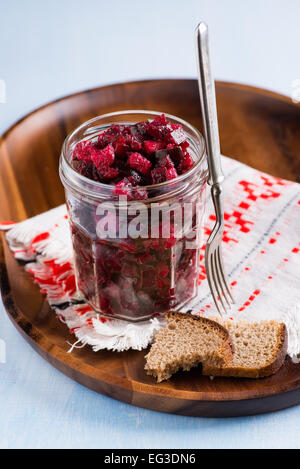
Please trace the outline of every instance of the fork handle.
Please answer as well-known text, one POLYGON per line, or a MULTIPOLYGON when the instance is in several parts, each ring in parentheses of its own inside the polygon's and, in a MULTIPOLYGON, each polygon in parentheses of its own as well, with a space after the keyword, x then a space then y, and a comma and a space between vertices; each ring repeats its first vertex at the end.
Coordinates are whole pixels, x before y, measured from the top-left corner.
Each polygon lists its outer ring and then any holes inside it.
POLYGON ((204 22, 200 22, 195 31, 198 68, 198 80, 200 99, 206 139, 208 163, 209 169, 209 177, 208 184, 212 185, 221 183, 224 179, 221 164, 220 149, 220 145, 217 114, 214 82, 212 78, 209 55, 208 32, 208 27, 204 22))

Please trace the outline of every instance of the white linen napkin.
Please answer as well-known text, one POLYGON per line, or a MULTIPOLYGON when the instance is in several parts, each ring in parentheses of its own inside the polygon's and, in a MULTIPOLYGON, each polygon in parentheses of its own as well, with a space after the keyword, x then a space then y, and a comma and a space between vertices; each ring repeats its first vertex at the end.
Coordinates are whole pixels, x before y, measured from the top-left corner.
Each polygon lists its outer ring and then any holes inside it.
MULTIPOLYGON (((228 317, 233 320, 246 319, 253 321, 264 319, 274 319, 285 322, 289 336, 288 354, 296 361, 300 348, 300 185, 295 183, 268 175, 223 156, 223 167, 226 178, 224 183, 225 225, 223 240, 223 250, 224 260, 232 291, 236 301, 228 317)), ((85 303, 78 303, 74 276, 72 248, 66 206, 62 205, 54 209, 15 225, 0 224, 0 228, 9 230, 6 235, 8 243, 16 258, 29 261, 25 266, 48 299, 58 317, 65 322, 77 339, 71 348, 90 344, 95 352, 102 349, 122 351, 131 348, 139 350, 147 348, 164 321, 156 318, 139 324, 131 324, 118 320, 108 320, 98 315, 85 303)), ((190 310, 195 313, 215 317, 217 313, 210 294, 204 268, 204 256, 205 244, 201 248, 201 260, 199 282, 199 296, 183 311, 190 310)), ((210 195, 208 194, 206 218, 204 229, 205 241, 213 226, 215 218, 210 195)))

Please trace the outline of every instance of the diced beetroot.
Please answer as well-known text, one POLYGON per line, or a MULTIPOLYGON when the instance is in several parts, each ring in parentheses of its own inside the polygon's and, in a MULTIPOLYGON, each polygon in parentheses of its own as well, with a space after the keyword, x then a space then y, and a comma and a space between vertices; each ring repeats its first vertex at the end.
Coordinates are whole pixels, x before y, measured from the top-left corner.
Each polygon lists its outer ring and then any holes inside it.
POLYGON ((169 123, 166 118, 165 114, 164 113, 156 117, 155 118, 152 122, 153 125, 158 126, 167 126, 169 123))
POLYGON ((144 253, 140 255, 137 258, 138 263, 141 264, 149 263, 152 259, 152 256, 148 253, 144 253))
POLYGON ((142 288, 148 288, 153 287, 153 283, 155 282, 155 271, 156 270, 147 268, 148 269, 142 269, 141 273, 142 275, 142 288))
POLYGON ((105 267, 105 264, 104 259, 99 256, 97 259, 97 280, 102 284, 106 283, 110 278, 110 277, 107 273, 107 271, 105 267))
POLYGON ((122 267, 121 264, 116 256, 112 256, 108 259, 105 259, 105 263, 106 271, 110 273, 111 274, 114 272, 120 272, 122 267))
POLYGON ((174 168, 174 163, 171 158, 169 154, 168 154, 165 159, 165 166, 167 169, 171 169, 174 168))
POLYGON ((158 167, 167 167, 168 169, 175 166, 176 167, 179 165, 183 157, 183 154, 181 149, 179 146, 175 146, 177 147, 168 150, 166 149, 159 150, 154 153, 155 163, 156 161, 155 166, 158 167))
POLYGON ((158 268, 158 275, 160 278, 164 278, 167 277, 167 276, 169 272, 169 267, 166 265, 160 265, 158 268))
POLYGON ((175 143, 178 145, 186 141, 187 138, 185 133, 182 128, 177 128, 171 132, 171 135, 175 143))
POLYGON ((165 149, 160 149, 162 150, 155 151, 155 152, 152 157, 152 158, 155 162, 155 166, 157 167, 161 166, 160 163, 164 158, 168 155, 169 151, 165 149))
POLYGON ((98 142, 97 146, 101 149, 105 148, 108 144, 110 144, 121 135, 127 133, 125 125, 111 124, 111 126, 105 131, 98 135, 98 142))
POLYGON ((92 162, 93 167, 92 174, 92 178, 94 181, 103 182, 103 179, 99 172, 93 163, 92 162))
POLYGON ((170 136, 172 129, 167 120, 164 114, 161 115, 156 117, 153 121, 148 123, 147 132, 150 135, 157 140, 162 141, 171 139, 170 138, 170 136))
POLYGON ((121 260, 122 260, 126 257, 126 253, 121 249, 118 249, 116 252, 116 256, 121 260))
POLYGON ((122 157, 126 155, 126 153, 130 151, 130 147, 127 145, 125 137, 121 135, 120 137, 113 142, 114 152, 115 150, 115 155, 119 157, 122 157))
POLYGON ((93 151, 91 155, 91 158, 97 169, 100 171, 104 168, 111 166, 114 161, 115 155, 113 146, 109 144, 104 149, 100 150, 98 150, 94 147, 93 151))
POLYGON ((144 244, 145 250, 151 249, 155 251, 160 249, 160 240, 157 238, 149 238, 151 239, 146 239, 144 240, 144 244))
POLYGON ((185 154, 188 147, 189 147, 189 143, 186 141, 182 142, 181 141, 180 146, 181 148, 184 154, 185 154))
POLYGON ((113 310, 111 306, 111 299, 107 296, 102 294, 100 300, 100 308, 103 313, 108 314, 114 314, 113 310))
POLYGON ((123 178, 128 178, 130 168, 128 168, 127 160, 127 156, 123 157, 125 158, 116 158, 112 166, 119 171, 119 178, 117 181, 113 181, 116 183, 123 178))
POLYGON ((168 228, 169 230, 169 236, 168 238, 164 238, 162 239, 163 245, 165 249, 170 249, 175 245, 177 241, 174 230, 175 230, 174 225, 172 224, 166 226, 165 227, 163 223, 161 223, 159 229, 160 227, 160 237, 163 237, 163 235, 165 231, 168 233, 168 228))
POLYGON ((138 275, 137 266, 133 263, 122 263, 122 268, 121 270, 123 275, 132 279, 137 280, 138 275))
POLYGON ((134 243, 132 239, 128 238, 126 239, 121 241, 119 244, 120 249, 126 250, 127 251, 131 253, 136 253, 137 251, 137 247, 135 243, 134 243))
POLYGON ((164 148, 165 145, 164 142, 159 141, 145 140, 143 143, 143 148, 146 154, 149 155, 150 155, 155 152, 164 148))
POLYGON ((169 148, 168 154, 171 158, 175 166, 177 168, 183 158, 183 152, 180 146, 175 146, 174 148, 170 149, 169 148))
POLYGON ((175 237, 171 237, 169 238, 164 240, 164 245, 165 249, 171 249, 176 243, 176 239, 175 237))
POLYGON ((95 168, 93 163, 90 161, 80 161, 76 159, 72 161, 72 165, 73 169, 77 171, 80 174, 88 178, 92 179, 93 177, 93 169, 95 168))
MULTIPOLYGON (((166 126, 158 126, 153 124, 153 122, 151 123, 149 123, 147 130, 148 134, 154 138, 159 141, 163 141, 171 139, 170 138, 170 129, 166 126)), ((173 142, 173 138, 172 140, 171 144, 173 142)))
POLYGON ((179 165, 178 169, 181 174, 184 173, 190 169, 194 166, 194 162, 193 159, 189 153, 186 153, 183 158, 179 165))
POLYGON ((103 167, 99 172, 102 178, 105 179, 113 179, 117 177, 119 173, 115 168, 107 167, 103 167))
POLYGON ((116 138, 116 136, 111 135, 104 132, 98 136, 97 148, 102 149, 104 149, 107 145, 112 143, 116 138))
POLYGON ((148 121, 142 121, 144 122, 139 122, 135 124, 131 127, 131 134, 137 136, 144 137, 147 135, 148 121))
POLYGON ((157 167, 152 170, 151 173, 152 184, 158 184, 166 181, 166 173, 165 168, 161 167, 157 167))
POLYGON ((124 195, 128 196, 129 191, 132 186, 131 182, 126 178, 124 178, 115 185, 115 194, 118 195, 124 195))
POLYGON ((178 177, 178 175, 176 170, 173 166, 172 168, 166 169, 166 179, 169 180, 176 179, 174 178, 178 177))
POLYGON ((159 304, 161 302, 163 305, 165 302, 166 306, 168 303, 169 297, 168 299, 169 290, 168 286, 162 286, 164 287, 160 288, 159 289, 157 292, 158 295, 162 300, 158 300, 156 304, 159 304))
POLYGON ((174 164, 169 155, 167 153, 167 155, 160 159, 158 162, 159 167, 162 167, 168 169, 174 168, 174 164))
POLYGON ((93 146, 91 142, 89 141, 83 141, 78 143, 75 147, 73 154, 73 159, 76 159, 82 161, 91 161, 91 151, 93 150, 93 146))
POLYGON ((136 171, 132 169, 130 169, 129 172, 130 176, 128 176, 128 179, 133 186, 135 186, 142 185, 143 181, 143 179, 141 175, 136 171))
POLYGON ((135 152, 137 152, 141 150, 142 148, 142 144, 137 137, 136 137, 132 135, 128 135, 126 138, 126 142, 131 150, 135 152))
MULTIPOLYGON (((189 145, 181 125, 168 122, 164 114, 151 121, 139 122, 130 126, 113 124, 105 131, 100 134, 97 142, 89 141, 79 142, 74 149, 72 165, 76 171, 97 182, 106 182, 117 185, 116 194, 126 186, 126 194, 131 187, 160 183, 174 179, 178 174, 182 174, 190 169, 195 164, 187 150, 189 145)), ((134 192, 138 199, 145 199, 149 196, 145 190, 141 190, 134 192)))
POLYGON ((146 190, 144 189, 138 189, 134 191, 134 199, 137 200, 147 200, 148 198, 148 194, 146 190))
POLYGON ((115 123, 111 124, 109 128, 106 132, 107 135, 119 135, 123 133, 125 129, 125 126, 120 124, 113 124, 115 123))
POLYGON ((139 153, 136 152, 131 154, 130 155, 128 159, 128 163, 131 168, 136 169, 140 174, 145 175, 150 171, 151 167, 152 166, 150 161, 139 153))

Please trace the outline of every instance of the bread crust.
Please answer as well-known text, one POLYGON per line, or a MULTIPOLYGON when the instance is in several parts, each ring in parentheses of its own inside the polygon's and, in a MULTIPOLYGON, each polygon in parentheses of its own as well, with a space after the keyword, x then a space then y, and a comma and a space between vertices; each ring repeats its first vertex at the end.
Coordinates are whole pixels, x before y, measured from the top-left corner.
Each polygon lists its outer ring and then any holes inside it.
POLYGON ((188 315, 190 319, 206 323, 211 326, 213 326, 217 329, 224 334, 224 341, 220 349, 216 353, 222 361, 229 365, 232 360, 234 352, 234 346, 228 331, 225 327, 216 321, 212 319, 201 316, 191 314, 187 313, 183 313, 175 311, 170 311, 166 313, 166 317, 177 317, 181 319, 187 315, 188 315))
POLYGON ((288 341, 288 336, 286 327, 284 323, 280 323, 280 329, 278 335, 278 344, 277 346, 278 352, 273 361, 265 366, 260 368, 249 368, 237 367, 231 368, 230 365, 225 367, 215 367, 203 365, 202 370, 202 375, 207 375, 225 377, 255 378, 263 378, 271 375, 276 373, 280 369, 284 362, 287 353, 288 341))
MULTIPOLYGON (((220 343, 219 348, 214 351, 213 356, 213 362, 216 366, 229 365, 233 358, 233 345, 227 329, 222 325, 211 319, 186 313, 182 313, 174 311, 170 311, 166 313, 167 325, 173 324, 171 323, 177 320, 180 322, 185 321, 189 323, 189 326, 193 327, 193 323, 198 321, 201 325, 205 324, 214 334, 219 336, 221 344, 220 343)), ((175 364, 175 366, 171 363, 162 369, 151 363, 151 353, 154 348, 151 348, 149 352, 145 357, 146 360, 145 369, 148 374, 156 377, 158 382, 168 379, 180 369, 187 371, 201 363, 201 361, 191 361, 188 363, 181 362, 181 364, 175 364)), ((163 335, 164 330, 160 331, 163 335)), ((155 347, 156 342, 152 345, 155 347)))

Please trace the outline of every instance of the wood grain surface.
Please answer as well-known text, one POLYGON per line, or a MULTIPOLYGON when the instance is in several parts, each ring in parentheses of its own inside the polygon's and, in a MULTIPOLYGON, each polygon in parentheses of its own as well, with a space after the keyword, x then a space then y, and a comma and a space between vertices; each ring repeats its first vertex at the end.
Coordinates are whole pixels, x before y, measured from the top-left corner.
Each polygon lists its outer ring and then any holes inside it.
MULTIPOLYGON (((201 375, 201 368, 179 373, 169 381, 158 385, 144 371, 144 352, 129 351, 123 353, 103 352, 93 353, 89 347, 75 350, 69 355, 67 340, 73 342, 74 338, 63 324, 57 320, 53 312, 22 266, 17 263, 10 252, 2 236, 0 259, 0 276, 2 296, 8 314, 23 336, 43 357, 60 370, 75 380, 96 391, 131 404, 156 410, 194 416, 230 416, 247 415, 280 409, 300 403, 300 365, 293 364, 287 359, 284 366, 274 376, 259 380, 220 378, 210 379, 201 375)), ((3 135, 0 142, 0 220, 12 220, 19 221, 56 206, 64 201, 64 192, 58 176, 58 160, 62 143, 66 135, 78 125, 88 119, 106 112, 125 109, 148 109, 171 113, 183 118, 202 129, 199 111, 197 85, 195 80, 154 80, 115 85, 82 92, 53 102, 24 117, 3 135)), ((229 83, 217 83, 217 96, 222 153, 271 174, 293 180, 300 180, 300 107, 283 96, 260 89, 229 83)))

